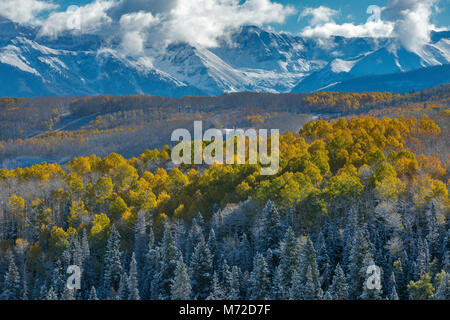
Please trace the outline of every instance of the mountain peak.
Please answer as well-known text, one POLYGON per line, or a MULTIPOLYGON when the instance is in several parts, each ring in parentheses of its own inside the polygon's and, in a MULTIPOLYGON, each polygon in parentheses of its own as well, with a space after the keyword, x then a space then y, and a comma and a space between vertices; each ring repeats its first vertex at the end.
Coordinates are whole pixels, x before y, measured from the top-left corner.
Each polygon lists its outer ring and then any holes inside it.
POLYGON ((270 31, 251 25, 243 26, 215 48, 204 48, 181 42, 170 44, 166 49, 147 47, 145 55, 138 57, 128 57, 120 54, 117 44, 108 43, 98 35, 84 35, 64 34, 57 38, 36 37, 36 29, 16 24, 6 18, 0 18, 0 67, 2 80, 14 79, 13 84, 0 88, 0 95, 7 96, 65 95, 120 94, 147 93, 155 95, 178 96, 184 94, 214 95, 226 92, 245 91, 280 92, 314 91, 353 78, 402 72, 430 66, 450 63, 450 41, 448 32, 432 32, 432 42, 420 52, 410 52, 402 48, 392 49, 390 39, 332 37, 325 39, 306 38, 270 31))

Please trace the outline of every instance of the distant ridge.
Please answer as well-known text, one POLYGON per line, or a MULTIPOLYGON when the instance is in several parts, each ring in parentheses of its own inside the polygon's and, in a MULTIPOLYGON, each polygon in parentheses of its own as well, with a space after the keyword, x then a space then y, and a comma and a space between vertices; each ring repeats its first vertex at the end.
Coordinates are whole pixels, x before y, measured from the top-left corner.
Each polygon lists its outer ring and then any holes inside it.
POLYGON ((446 65, 423 68, 407 72, 403 72, 391 74, 360 77, 344 81, 327 87, 318 91, 360 92, 379 91, 387 92, 406 93, 413 91, 428 89, 443 84, 450 83, 450 64, 446 64, 446 65))

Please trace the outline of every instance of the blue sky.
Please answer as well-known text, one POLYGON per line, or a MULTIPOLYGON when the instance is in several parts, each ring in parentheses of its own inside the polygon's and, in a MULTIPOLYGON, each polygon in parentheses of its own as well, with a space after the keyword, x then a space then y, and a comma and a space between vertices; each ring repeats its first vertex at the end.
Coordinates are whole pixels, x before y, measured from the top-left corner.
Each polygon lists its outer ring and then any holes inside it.
MULTIPOLYGON (((282 31, 286 31, 294 33, 298 33, 310 23, 308 17, 299 20, 298 17, 305 8, 316 8, 320 6, 324 6, 339 11, 334 20, 338 23, 350 22, 356 24, 361 24, 365 22, 369 16, 366 12, 369 5, 376 5, 383 7, 388 4, 388 0, 349 0, 345 1, 331 0, 275 0, 274 2, 292 6, 297 10, 297 14, 289 16, 284 24, 280 24, 276 23, 271 25, 275 30, 282 31)), ((431 16, 431 22, 438 27, 450 28, 450 0, 440 0, 437 6, 440 11, 431 16)), ((66 8, 70 5, 84 5, 94 0, 53 0, 52 2, 60 5, 62 10, 66 8)), ((147 0, 151 2, 153 0, 147 0)))
POLYGON ((417 50, 430 41, 430 35, 433 30, 448 30, 450 18, 450 0, 351 0, 343 2, 331 0, 174 0, 72 0, 0 0, 0 15, 19 23, 33 24, 40 27, 39 36, 57 37, 65 32, 71 32, 102 35, 106 38, 116 37, 121 39, 123 47, 138 53, 150 42, 163 46, 177 42, 187 42, 196 46, 213 47, 219 45, 220 39, 228 38, 240 27, 246 25, 264 26, 279 31, 285 31, 306 37, 326 38, 332 36, 355 37, 385 37, 396 38, 408 49, 412 51, 417 50), (377 6, 381 18, 368 21, 370 16, 367 12, 368 6, 377 6), (71 5, 77 5, 76 10, 66 10, 71 5))

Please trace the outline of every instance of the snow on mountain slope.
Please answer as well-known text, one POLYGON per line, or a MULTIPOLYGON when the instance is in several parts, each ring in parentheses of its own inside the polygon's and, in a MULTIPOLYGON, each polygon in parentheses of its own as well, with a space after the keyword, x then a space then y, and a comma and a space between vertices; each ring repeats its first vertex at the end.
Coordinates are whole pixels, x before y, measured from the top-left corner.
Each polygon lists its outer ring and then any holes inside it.
POLYGON ((388 43, 384 46, 372 52, 368 52, 358 57, 347 59, 336 59, 320 70, 313 73, 304 79, 293 88, 291 92, 308 92, 326 89, 339 88, 336 84, 350 79, 368 76, 387 75, 415 70, 426 67, 450 64, 450 54, 449 39, 444 38, 435 43, 431 43, 425 46, 419 52, 411 52, 401 47, 398 47, 392 43, 388 43))
POLYGON ((146 47, 144 56, 133 57, 122 55, 117 39, 103 39, 95 35, 81 35, 63 34, 56 39, 37 37, 38 30, 0 18, 0 96, 77 95, 112 94, 137 94, 144 93, 167 96, 196 95, 217 95, 225 92, 244 91, 283 92, 305 92, 319 90, 358 77, 389 74, 450 63, 450 32, 433 32, 431 42, 419 52, 411 52, 394 46, 391 39, 354 38, 334 37, 325 39, 300 37, 284 33, 277 33, 250 26, 244 27, 215 48, 194 47, 186 43, 171 44, 166 49, 146 47))
POLYGON ((2 72, 0 76, 0 81, 6 84, 0 90, 0 95, 21 96, 50 95, 82 95, 147 93, 179 96, 189 94, 201 94, 201 91, 186 84, 155 68, 144 58, 135 60, 120 56, 115 50, 79 51, 57 50, 41 45, 36 42, 19 36, 9 41, 4 47, 0 48, 0 65, 2 72))

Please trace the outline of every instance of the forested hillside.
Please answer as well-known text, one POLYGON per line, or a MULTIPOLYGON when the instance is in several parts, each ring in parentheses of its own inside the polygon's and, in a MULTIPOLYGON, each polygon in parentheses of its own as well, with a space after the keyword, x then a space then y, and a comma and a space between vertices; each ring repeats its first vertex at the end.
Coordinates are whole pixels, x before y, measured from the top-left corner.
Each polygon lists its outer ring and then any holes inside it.
MULTIPOLYGON (((261 176, 258 165, 172 166, 169 147, 146 151, 139 156, 127 159, 115 152, 101 159, 95 155, 71 159, 66 165, 44 163, 25 168, 0 169, 0 290, 2 299, 395 299, 450 299, 450 203, 448 194, 450 161, 448 154, 449 121, 448 96, 440 90, 402 95, 339 95, 319 93, 304 100, 305 105, 334 107, 329 99, 355 110, 375 99, 380 104, 395 100, 406 102, 383 109, 363 108, 360 113, 373 114, 334 119, 309 121, 298 131, 284 133, 280 138, 280 170, 276 176, 261 176), (81 290, 73 291, 66 288, 68 265, 79 265, 82 271, 81 290), (381 290, 369 290, 365 284, 367 267, 374 264, 381 268, 381 290), (434 103, 423 104, 428 94, 442 95, 434 103), (380 117, 391 113, 400 117, 380 117)), ((103 119, 96 119, 102 130, 111 130, 103 119)), ((71 107, 81 111, 84 101, 72 102, 71 107)))
POLYGON ((406 117, 414 116, 419 118, 426 112, 434 121, 440 121, 440 114, 448 109, 450 94, 450 84, 431 89, 407 94, 397 94, 381 92, 359 93, 347 93, 321 92, 310 94, 233 93, 214 97, 196 97, 168 98, 145 95, 50 98, 0 98, 0 167, 12 169, 43 162, 65 164, 74 157, 89 156, 94 150, 97 156, 104 157, 111 153, 118 153, 127 158, 135 157, 141 154, 147 149, 161 148, 168 143, 172 131, 178 128, 191 129, 194 120, 203 120, 204 127, 225 128, 273 128, 292 132, 300 130, 306 121, 317 118, 328 120, 344 116, 367 114, 377 117, 385 114, 391 117, 402 115, 406 117))

